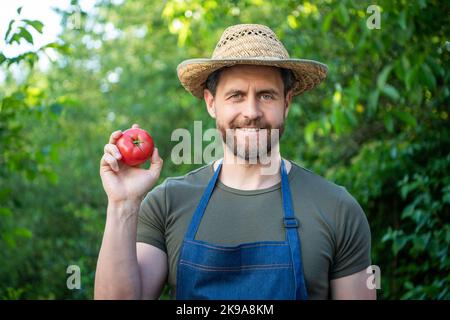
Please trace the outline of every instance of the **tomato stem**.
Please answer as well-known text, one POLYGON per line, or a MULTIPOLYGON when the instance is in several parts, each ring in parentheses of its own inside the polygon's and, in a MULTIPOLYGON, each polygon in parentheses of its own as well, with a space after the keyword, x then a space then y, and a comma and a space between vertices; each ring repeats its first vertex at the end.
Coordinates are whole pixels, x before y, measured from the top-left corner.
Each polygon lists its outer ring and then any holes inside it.
POLYGON ((133 144, 136 145, 141 152, 144 153, 144 152, 141 147, 141 145, 145 142, 138 140, 133 140, 133 144))

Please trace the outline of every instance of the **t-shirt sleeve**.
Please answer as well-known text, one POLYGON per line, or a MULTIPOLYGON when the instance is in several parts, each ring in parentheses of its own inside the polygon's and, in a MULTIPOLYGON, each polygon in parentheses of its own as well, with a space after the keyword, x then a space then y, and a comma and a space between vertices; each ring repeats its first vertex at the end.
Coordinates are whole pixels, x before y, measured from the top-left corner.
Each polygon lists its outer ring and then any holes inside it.
POLYGON ((137 230, 137 242, 143 242, 154 246, 166 252, 167 252, 165 241, 165 225, 166 209, 165 182, 149 192, 141 203, 138 219, 137 230))
POLYGON ((356 200, 351 195, 344 187, 342 190, 336 214, 336 250, 330 274, 330 279, 335 279, 347 276, 361 271, 371 265, 371 237, 370 228, 365 214, 363 210, 356 200))

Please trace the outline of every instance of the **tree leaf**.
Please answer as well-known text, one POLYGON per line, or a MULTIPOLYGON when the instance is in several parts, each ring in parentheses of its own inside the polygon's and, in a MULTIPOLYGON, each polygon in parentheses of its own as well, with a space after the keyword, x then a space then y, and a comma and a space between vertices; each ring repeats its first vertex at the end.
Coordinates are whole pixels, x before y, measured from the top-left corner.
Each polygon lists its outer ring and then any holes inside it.
POLYGON ((25 27, 21 27, 23 26, 19 27, 20 31, 19 33, 21 37, 25 39, 28 42, 32 44, 33 44, 33 38, 29 31, 24 28, 25 27))
POLYGON ((334 14, 334 12, 330 12, 325 18, 323 23, 322 26, 322 31, 325 32, 325 33, 329 31, 330 26, 333 20, 334 14))
POLYGON ((405 79, 405 83, 407 90, 411 90, 411 89, 417 81, 418 68, 415 66, 407 71, 405 79))
POLYGON ((387 84, 383 87, 382 92, 382 93, 390 98, 394 101, 398 101, 400 97, 400 95, 396 88, 388 84, 387 84))
POLYGON ((442 201, 445 203, 449 203, 450 205, 450 186, 445 187, 442 191, 443 193, 442 201))
POLYGON ((27 24, 31 26, 38 32, 42 34, 42 32, 44 25, 41 21, 36 20, 32 20, 24 19, 21 21, 23 21, 27 24))
POLYGON ((421 67, 422 75, 421 79, 423 79, 422 83, 428 87, 430 89, 435 89, 436 85, 436 80, 431 69, 427 64, 423 64, 421 67))
POLYGON ((400 251, 403 249, 410 239, 407 237, 403 235, 399 235, 393 239, 393 243, 392 248, 394 255, 397 255, 399 251, 400 251))
POLYGON ((393 66, 391 65, 386 65, 380 73, 377 79, 377 86, 379 90, 382 90, 392 69, 393 66))
POLYGON ((413 242, 413 246, 412 250, 416 252, 417 253, 419 253, 423 252, 426 248, 427 244, 428 244, 431 237, 431 233, 428 232, 428 233, 422 235, 413 237, 412 242, 413 242))
POLYGON ((7 40, 12 29, 12 25, 14 24, 15 20, 11 20, 8 25, 7 31, 4 38, 5 41, 9 41, 7 40))
POLYGON ((4 63, 2 62, 4 62, 8 59, 1 53, 0 54, 0 65, 4 63))
POLYGON ((382 243, 389 241, 393 239, 393 232, 392 227, 389 226, 387 231, 386 232, 383 236, 381 240, 381 242, 384 242, 382 243))
MULTIPOLYGON (((13 44, 15 42, 18 44, 20 44, 20 41, 22 38, 19 32, 15 33, 14 33, 10 40, 6 43, 11 44, 13 44)), ((13 59, 10 59, 10 61, 13 61, 13 59)))
POLYGON ((293 15, 289 15, 287 18, 288 24, 292 29, 296 29, 298 28, 298 24, 295 17, 293 15))
POLYGON ((12 210, 8 208, 4 207, 0 207, 0 216, 4 218, 5 217, 10 217, 12 214, 12 210))
POLYGON ((394 110, 393 113, 395 116, 406 124, 412 127, 416 127, 417 126, 417 122, 415 117, 409 113, 402 111, 398 110, 394 110))
POLYGON ((3 188, 1 189, 0 190, 0 200, 2 200, 2 201, 8 197, 12 193, 12 189, 10 188, 3 188))
POLYGON ((355 116, 353 111, 347 108, 343 110, 346 117, 348 123, 352 126, 356 126, 358 123, 357 118, 355 116))
POLYGON ((339 21, 342 25, 346 25, 348 24, 350 20, 347 7, 342 3, 340 3, 338 9, 338 15, 337 17, 339 21))
POLYGON ((406 22, 406 14, 405 10, 402 10, 399 16, 398 23, 403 30, 406 30, 407 29, 406 22))
POLYGON ((374 114, 377 109, 378 106, 379 94, 380 93, 378 89, 369 94, 369 95, 367 103, 369 114, 374 114))
POLYGON ((431 57, 427 57, 426 62, 426 64, 430 67, 433 72, 433 74, 439 76, 439 77, 443 77, 445 74, 445 70, 436 59, 434 59, 431 57))
POLYGON ((21 227, 19 227, 14 230, 14 235, 19 237, 26 238, 30 238, 32 237, 32 233, 29 229, 21 227))
POLYGON ((318 127, 319 127, 319 123, 317 121, 313 121, 313 122, 308 123, 304 131, 304 135, 306 143, 311 146, 314 144, 314 134, 318 127))
POLYGON ((56 42, 53 42, 48 44, 41 48, 52 48, 56 50, 60 53, 66 54, 70 54, 72 51, 69 45, 66 43, 61 44, 56 42))
POLYGON ((394 124, 393 117, 391 113, 389 113, 384 116, 384 123, 386 128, 389 133, 392 133, 394 130, 394 124))

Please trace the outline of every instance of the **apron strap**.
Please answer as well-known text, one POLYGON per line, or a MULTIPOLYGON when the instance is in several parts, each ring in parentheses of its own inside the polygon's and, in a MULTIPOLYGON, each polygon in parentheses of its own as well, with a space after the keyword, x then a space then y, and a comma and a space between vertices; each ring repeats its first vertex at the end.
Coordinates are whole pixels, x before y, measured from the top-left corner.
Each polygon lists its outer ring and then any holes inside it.
POLYGON ((293 210, 292 201, 288 178, 285 166, 283 159, 281 159, 281 174, 282 196, 284 215, 284 224, 286 231, 286 237, 290 248, 292 261, 294 268, 294 276, 296 284, 296 300, 307 300, 307 292, 304 278, 302 261, 302 257, 300 241, 297 229, 299 226, 298 220, 296 218, 293 210))
POLYGON ((222 167, 222 161, 221 161, 209 183, 195 211, 185 236, 186 240, 194 240, 196 234, 206 208, 218 178, 220 172, 222 167))

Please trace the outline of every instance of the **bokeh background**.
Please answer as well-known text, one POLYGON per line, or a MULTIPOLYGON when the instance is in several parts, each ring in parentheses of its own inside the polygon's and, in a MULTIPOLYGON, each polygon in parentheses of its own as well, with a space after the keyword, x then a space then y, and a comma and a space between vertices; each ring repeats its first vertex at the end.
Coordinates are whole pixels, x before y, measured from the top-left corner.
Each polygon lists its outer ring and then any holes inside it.
POLYGON ((91 299, 97 257, 103 232, 107 200, 98 172, 104 145, 113 130, 129 128, 135 121, 151 133, 165 161, 161 179, 184 174, 201 164, 175 165, 170 159, 171 150, 179 141, 171 141, 171 132, 177 128, 193 129, 195 119, 203 121, 203 130, 215 126, 205 111, 204 103, 182 89, 176 75, 176 65, 186 58, 210 56, 224 28, 235 23, 259 23, 269 25, 285 44, 291 56, 322 61, 329 66, 328 79, 316 89, 294 99, 281 146, 282 155, 347 188, 360 203, 367 215, 372 231, 372 261, 381 268, 380 299, 450 299, 450 293, 450 212, 449 39, 449 1, 354 1, 342 0, 298 1, 140 0, 58 1, 52 16, 33 17, 32 3, 46 6, 57 1, 1 1, 1 16, 0 91, 0 299, 91 299), (81 272, 81 290, 69 290, 66 285, 68 265, 79 265, 81 272), (369 29, 367 7, 377 4, 381 11, 381 29, 369 29), (53 40, 42 43, 50 33, 53 40))

